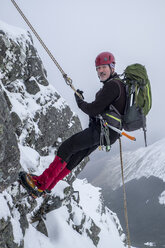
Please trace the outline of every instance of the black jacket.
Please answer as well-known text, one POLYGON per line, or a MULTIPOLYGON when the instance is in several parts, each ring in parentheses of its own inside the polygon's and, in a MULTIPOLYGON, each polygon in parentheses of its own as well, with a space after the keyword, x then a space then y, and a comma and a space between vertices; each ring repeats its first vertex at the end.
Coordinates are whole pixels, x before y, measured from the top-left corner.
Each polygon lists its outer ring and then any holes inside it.
POLYGON ((126 101, 126 96, 125 87, 121 81, 114 78, 118 77, 116 73, 115 75, 110 77, 109 79, 104 82, 103 81, 103 86, 96 94, 95 100, 93 102, 89 103, 85 102, 87 101, 82 100, 78 97, 76 97, 77 103, 79 108, 85 113, 91 117, 95 117, 99 114, 101 114, 107 110, 108 109, 109 109, 110 104, 113 104, 119 112, 121 114, 125 113, 124 112, 125 105, 126 101))

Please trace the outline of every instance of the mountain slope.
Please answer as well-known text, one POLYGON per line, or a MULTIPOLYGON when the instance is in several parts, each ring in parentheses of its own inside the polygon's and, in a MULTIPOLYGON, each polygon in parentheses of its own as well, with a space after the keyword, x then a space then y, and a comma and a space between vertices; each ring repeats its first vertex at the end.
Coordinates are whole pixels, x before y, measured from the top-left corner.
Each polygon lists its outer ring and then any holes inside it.
MULTIPOLYGON (((127 182, 133 179, 138 179, 144 176, 144 177, 149 178, 147 177, 153 176, 157 177, 165 181, 165 155, 164 151, 165 143, 165 139, 163 139, 145 148, 144 147, 139 149, 135 151, 125 152, 123 152, 123 156, 124 172, 125 182, 127 182)), ((121 170, 120 159, 119 155, 115 155, 112 159, 108 160, 102 171, 99 176, 91 182, 95 185, 104 186, 104 185, 109 186, 115 189, 120 186, 121 186, 122 182, 121 181, 121 170)))
MULTIPOLYGON (((127 152, 123 152, 124 174, 127 199, 128 214, 132 244, 137 247, 144 248, 152 246, 155 247, 163 248, 165 244, 165 238, 164 234, 165 224, 164 210, 165 200, 165 155, 164 151, 165 143, 165 139, 163 139, 145 148, 141 148, 136 151, 127 152)), ((111 209, 116 212, 119 217, 122 226, 125 232, 125 220, 123 208, 123 189, 121 181, 121 168, 119 155, 109 160, 98 177, 94 181, 94 183, 102 188, 105 204, 111 209)))

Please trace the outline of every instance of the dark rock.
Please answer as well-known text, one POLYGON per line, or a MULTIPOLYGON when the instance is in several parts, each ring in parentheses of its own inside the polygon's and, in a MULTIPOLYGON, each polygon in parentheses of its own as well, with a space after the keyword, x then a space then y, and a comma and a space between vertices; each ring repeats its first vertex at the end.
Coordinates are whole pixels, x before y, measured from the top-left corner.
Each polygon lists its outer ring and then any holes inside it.
POLYGON ((1 219, 0 220, 0 232, 2 232, 7 226, 10 221, 10 218, 7 219, 9 220, 4 220, 4 218, 3 218, 1 219))
POLYGON ((98 235, 99 234, 101 230, 93 221, 92 219, 91 222, 91 226, 89 230, 87 228, 86 231, 87 234, 93 242, 94 245, 97 246, 100 239, 98 235))
POLYGON ((12 106, 11 102, 8 96, 4 90, 3 94, 4 92, 4 96, 9 109, 11 112, 12 106))
POLYGON ((29 46, 30 56, 28 56, 27 61, 28 68, 29 74, 30 76, 34 76, 39 84, 46 86, 49 85, 49 84, 46 78, 46 71, 43 66, 41 59, 40 59, 36 50, 33 45, 29 44, 29 46))
POLYGON ((5 67, 3 60, 4 62, 4 59, 5 55, 8 48, 7 47, 5 44, 5 42, 2 37, 6 34, 1 30, 0 31, 0 49, 1 47, 0 56, 0 66, 4 71, 5 67))
POLYGON ((44 234, 44 235, 48 237, 48 233, 47 229, 43 220, 41 219, 38 223, 36 227, 37 230, 44 234))
POLYGON ((38 83, 47 86, 48 82, 46 78, 46 71, 43 67, 42 63, 35 48, 33 46, 31 40, 32 42, 32 38, 29 32, 28 35, 31 41, 27 40, 26 39, 26 38, 22 36, 22 41, 20 37, 17 41, 10 39, 6 33, 2 31, 0 34, 0 68, 2 72, 5 76, 2 80, 3 84, 7 86, 9 82, 12 82, 19 78, 25 81, 29 79, 32 76, 36 79, 38 83), (13 62, 15 66, 11 67, 11 65, 13 62), (5 64, 4 62, 4 57, 6 62, 5 64))
POLYGON ((48 155, 48 150, 45 148, 49 148, 51 146, 58 148, 58 147, 61 143, 62 142, 72 135, 72 134, 81 130, 81 126, 78 117, 74 116, 72 112, 68 106, 61 112, 56 108, 51 106, 47 109, 45 113, 42 109, 42 111, 36 112, 34 120, 37 123, 40 130, 40 134, 36 140, 36 135, 35 131, 34 126, 30 129, 29 128, 28 134, 26 138, 26 143, 31 147, 35 147, 35 148, 42 156, 47 155, 48 155), (61 138, 61 142, 59 143, 57 142, 59 138, 61 138), (72 121, 73 124, 70 128, 69 125, 72 121))
POLYGON ((27 80, 24 82, 26 87, 26 91, 30 94, 34 95, 38 93, 40 90, 40 89, 36 81, 37 80, 29 80, 31 79, 27 80))
POLYGON ((5 32, 2 30, 0 30, 0 35, 5 35, 5 32))
POLYGON ((20 118, 17 113, 13 112, 11 114, 12 123, 14 128, 15 133, 19 136, 20 136, 22 128, 22 122, 20 118))
POLYGON ((10 219, 9 217, 7 221, 4 221, 2 218, 0 221, 0 228, 1 226, 0 233, 0 248, 23 248, 23 242, 19 245, 14 242, 13 230, 12 225, 10 221, 10 219))
POLYGON ((14 129, 12 123, 11 117, 2 89, 0 92, 0 107, 1 105, 0 112, 0 191, 2 192, 3 190, 17 179, 17 173, 20 168, 20 162, 19 164, 20 155, 17 142, 16 137, 14 133, 14 129))

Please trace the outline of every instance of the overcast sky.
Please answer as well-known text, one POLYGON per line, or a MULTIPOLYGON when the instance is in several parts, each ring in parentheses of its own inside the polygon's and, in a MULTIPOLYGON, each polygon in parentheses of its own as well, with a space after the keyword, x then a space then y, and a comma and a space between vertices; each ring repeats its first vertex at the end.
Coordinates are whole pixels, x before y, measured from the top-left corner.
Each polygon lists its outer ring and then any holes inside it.
MULTIPOLYGON (((164 108, 165 88, 165 61, 165 0, 80 0, 18 0, 17 3, 51 51, 68 76, 72 78, 74 87, 84 91, 85 99, 89 102, 93 101, 96 92, 101 86, 96 74, 94 63, 96 55, 103 51, 110 51, 116 56, 116 71, 121 74, 125 67, 130 64, 138 62, 146 66, 151 83, 153 98, 153 106, 148 118, 148 143, 150 144, 159 139, 165 136, 164 132, 165 112, 164 108)), ((85 129, 88 122, 88 117, 79 110, 75 103, 72 90, 66 85, 60 73, 33 35, 34 43, 43 61, 45 67, 48 73, 49 82, 54 85, 60 94, 64 97, 71 107, 79 116, 85 129)), ((26 24, 13 5, 10 0, 0 0, 0 20, 12 25, 29 30, 26 24)), ((136 132, 137 139, 136 145, 125 141, 126 147, 130 149, 143 145, 143 133, 136 132)))

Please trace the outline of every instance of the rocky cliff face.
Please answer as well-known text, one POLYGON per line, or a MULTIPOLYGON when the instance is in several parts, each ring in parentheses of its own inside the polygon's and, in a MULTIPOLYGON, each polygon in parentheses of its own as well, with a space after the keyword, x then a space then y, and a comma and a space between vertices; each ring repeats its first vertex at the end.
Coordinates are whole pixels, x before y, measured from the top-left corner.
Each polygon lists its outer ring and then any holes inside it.
MULTIPOLYGON (((72 182, 74 181, 75 177, 88 161, 87 157, 82 162, 61 186, 62 187, 46 198, 37 201, 26 195, 26 191, 16 181, 20 170, 28 171, 39 174, 47 167, 54 157, 54 153, 62 142, 76 132, 81 130, 81 125, 79 119, 71 110, 65 101, 48 82, 46 72, 39 56, 33 45, 32 37, 29 32, 14 28, 0 22, 0 123, 0 222, 0 248, 20 248, 25 247, 25 233, 28 228, 32 228, 31 223, 35 223, 35 229, 47 236, 48 232, 44 219, 47 213, 64 206, 66 207, 68 214, 67 221, 77 233, 81 234, 85 232, 95 247, 99 242, 100 227, 96 225, 92 218, 87 218, 79 204, 79 198, 74 190, 72 182), (75 217, 75 207, 82 213, 78 224, 74 221, 75 217)), ((100 214, 107 212, 103 204, 102 205, 100 214)))
MULTIPOLYGON (((56 151, 61 142, 76 132, 81 130, 81 125, 79 119, 71 110, 65 101, 47 81, 46 71, 38 54, 34 47, 31 35, 23 31, 18 30, 14 36, 11 32, 11 29, 7 29, 8 25, 3 25, 1 22, 0 35, 0 121, 0 191, 2 192, 7 188, 11 190, 11 185, 13 182, 12 191, 14 189, 19 192, 17 183, 14 183, 17 180, 19 171, 23 165, 20 162, 21 151, 20 147, 28 147, 33 149, 38 152, 38 159, 44 156, 48 156, 52 150, 56 151)), ((4 236, 4 243, 11 229, 11 219, 9 218, 7 222, 1 223, 1 231, 6 229, 6 237, 4 236)), ((22 193, 19 193, 19 195, 11 196, 14 205, 22 196, 22 193)), ((24 218, 22 227, 24 226, 23 230, 27 227, 26 218, 24 218)), ((24 216, 24 211, 22 207, 21 215, 24 216)), ((32 170, 33 165, 31 165, 31 171, 35 171, 34 167, 32 170)), ((30 208, 27 212, 32 210, 32 205, 30 208)), ((15 247, 14 245, 9 247, 15 247)), ((83 163, 85 166, 86 162, 83 163)))
POLYGON ((20 154, 16 138, 14 131, 14 128, 12 124, 12 121, 9 109, 5 97, 5 93, 2 89, 2 87, 0 87, 0 137, 0 190, 4 190, 10 183, 16 180, 16 171, 20 169, 20 164, 19 160, 20 158, 20 154))
POLYGON ((0 133, 1 137, 0 142, 1 147, 0 154, 0 179, 2 183, 1 189, 10 184, 16 180, 17 173, 20 169, 18 144, 21 145, 30 147, 36 150, 40 156, 44 156, 49 155, 50 150, 53 146, 55 151, 59 145, 59 144, 74 133, 81 130, 81 125, 79 119, 71 110, 65 101, 48 82, 46 76, 46 72, 39 56, 33 45, 31 34, 23 32, 23 31, 14 37, 10 32, 0 29, 0 36, 0 99, 1 106, 0 113, 0 133))

